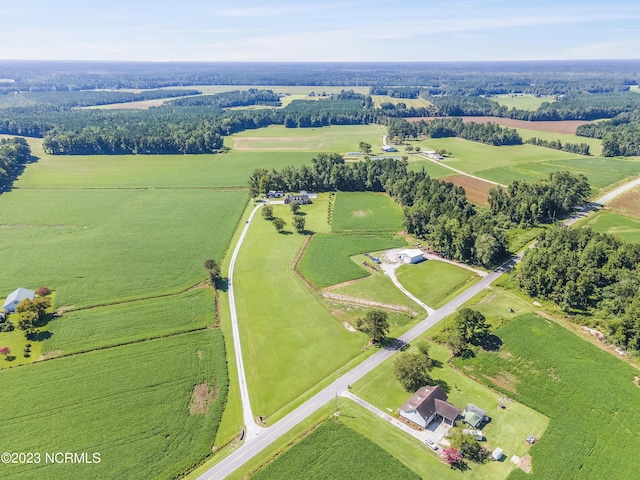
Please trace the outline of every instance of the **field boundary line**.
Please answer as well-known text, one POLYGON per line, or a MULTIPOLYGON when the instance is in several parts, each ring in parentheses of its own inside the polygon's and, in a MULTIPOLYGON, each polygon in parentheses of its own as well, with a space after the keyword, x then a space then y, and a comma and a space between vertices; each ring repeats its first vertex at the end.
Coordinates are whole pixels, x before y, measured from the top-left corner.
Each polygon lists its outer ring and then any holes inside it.
POLYGON ((426 155, 420 153, 418 156, 435 164, 443 167, 453 171, 459 174, 481 181, 488 183, 505 188, 507 188, 506 185, 473 175, 450 166, 433 159, 426 155))
POLYGON ((324 298, 333 300, 344 303, 361 306, 381 308, 394 311, 405 312, 409 312, 409 308, 403 306, 383 303, 379 302, 362 299, 345 295, 337 294, 325 291, 320 292, 324 298))

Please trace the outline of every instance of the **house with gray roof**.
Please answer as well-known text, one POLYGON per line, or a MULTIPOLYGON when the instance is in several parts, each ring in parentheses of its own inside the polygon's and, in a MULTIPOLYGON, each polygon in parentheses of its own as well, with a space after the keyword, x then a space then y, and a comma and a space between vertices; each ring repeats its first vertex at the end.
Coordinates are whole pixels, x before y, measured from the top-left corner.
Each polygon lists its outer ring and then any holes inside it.
POLYGON ((426 428, 431 422, 439 417, 452 425, 460 414, 459 408, 447 402, 447 396, 440 386, 423 386, 399 408, 399 415, 405 419, 422 427, 426 428))
POLYGON ((24 288, 19 288, 7 296, 3 305, 3 309, 9 312, 14 312, 17 305, 23 300, 27 298, 31 300, 35 299, 35 292, 24 288))

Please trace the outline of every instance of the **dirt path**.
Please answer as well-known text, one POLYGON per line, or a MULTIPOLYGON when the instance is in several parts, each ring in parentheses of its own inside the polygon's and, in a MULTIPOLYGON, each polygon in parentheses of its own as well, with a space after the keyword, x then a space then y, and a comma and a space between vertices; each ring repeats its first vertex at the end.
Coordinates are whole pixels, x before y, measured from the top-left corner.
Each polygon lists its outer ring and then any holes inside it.
POLYGON ((323 297, 329 299, 338 301, 343 303, 347 303, 355 305, 359 305, 371 307, 383 308, 389 310, 403 312, 409 312, 409 308, 402 306, 382 303, 380 302, 372 301, 350 296, 332 293, 327 291, 322 291, 321 293, 323 297))

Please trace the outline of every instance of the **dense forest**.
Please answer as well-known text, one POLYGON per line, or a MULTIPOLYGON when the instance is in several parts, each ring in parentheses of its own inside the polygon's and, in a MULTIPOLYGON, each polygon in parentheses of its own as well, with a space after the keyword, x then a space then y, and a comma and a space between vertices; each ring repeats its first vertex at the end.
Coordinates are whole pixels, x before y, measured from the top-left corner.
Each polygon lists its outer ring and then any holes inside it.
POLYGON ((604 323, 608 331, 610 340, 628 350, 640 353, 640 244, 625 243, 610 235, 597 233, 586 227, 571 229, 558 227, 547 230, 540 238, 536 248, 526 252, 516 275, 520 285, 530 296, 548 299, 560 305, 568 312, 595 312, 599 323, 604 323))
POLYGON ((585 202, 590 189, 585 177, 563 172, 551 174, 548 179, 533 184, 514 182, 507 192, 496 189, 490 211, 477 211, 474 205, 468 202, 463 188, 433 179, 425 172, 408 172, 406 161, 389 159, 361 161, 347 164, 340 154, 320 154, 312 160, 312 166, 288 167, 278 170, 255 169, 248 182, 253 197, 271 190, 356 191, 375 191, 388 193, 404 210, 405 222, 408 232, 428 241, 432 248, 447 257, 465 262, 487 266, 494 266, 508 253, 506 230, 514 226, 525 226, 554 221, 585 202))
POLYGON ((31 160, 31 153, 30 148, 26 141, 22 138, 12 138, 8 139, 0 139, 0 193, 9 190, 14 180, 22 171, 26 163, 31 160))
POLYGON ((578 127, 576 133, 581 136, 602 139, 603 141, 603 156, 633 156, 640 155, 640 104, 632 111, 619 114, 611 120, 588 124, 578 127))

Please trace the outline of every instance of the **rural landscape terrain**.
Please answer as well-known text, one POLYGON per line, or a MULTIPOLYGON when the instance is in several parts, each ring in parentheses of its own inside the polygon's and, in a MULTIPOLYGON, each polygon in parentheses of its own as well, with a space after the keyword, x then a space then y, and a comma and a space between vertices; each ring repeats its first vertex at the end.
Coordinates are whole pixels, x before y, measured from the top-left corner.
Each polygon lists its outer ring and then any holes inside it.
POLYGON ((640 61, 365 64, 322 64, 321 74, 300 64, 113 64, 0 61, 0 297, 0 445, 2 478, 271 479, 634 479, 640 446, 640 61))

